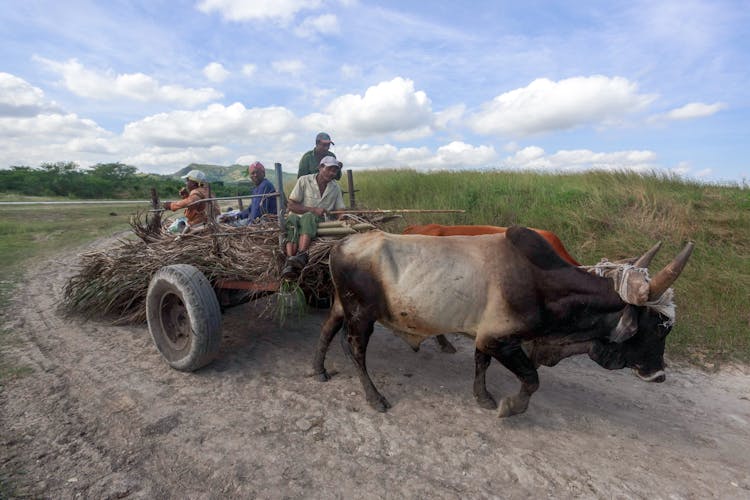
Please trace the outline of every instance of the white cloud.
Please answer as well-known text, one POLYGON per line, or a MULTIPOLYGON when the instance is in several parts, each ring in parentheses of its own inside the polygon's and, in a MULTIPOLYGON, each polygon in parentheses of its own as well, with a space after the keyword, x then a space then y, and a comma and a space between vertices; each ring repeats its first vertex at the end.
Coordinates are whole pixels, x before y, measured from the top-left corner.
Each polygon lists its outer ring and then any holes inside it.
POLYGON ((93 120, 83 119, 72 113, 66 114, 55 113, 24 117, 0 118, 0 136, 3 146, 0 156, 0 166, 25 165, 35 166, 44 162, 67 161, 75 161, 79 163, 86 161, 94 162, 103 155, 107 155, 118 151, 118 141, 114 135, 100 127, 93 120))
POLYGON ((221 93, 211 88, 192 89, 177 85, 163 85, 153 78, 142 73, 115 74, 111 71, 99 72, 86 68, 74 58, 62 63, 38 57, 36 59, 53 71, 61 75, 66 88, 77 95, 84 97, 101 100, 125 98, 143 102, 167 102, 190 106, 198 105, 222 97, 221 93))
POLYGON ((275 136, 292 132, 298 129, 298 120, 287 108, 275 107, 246 109, 241 103, 235 103, 229 106, 214 103, 203 110, 193 111, 176 111, 153 115, 136 122, 129 123, 124 130, 123 137, 129 141, 165 147, 204 147, 226 144, 239 141, 245 142, 274 140, 275 136))
POLYGON ((183 166, 192 163, 215 163, 218 158, 227 155, 228 151, 226 148, 218 146, 204 148, 192 147, 174 149, 170 148, 152 147, 138 153, 138 154, 126 157, 122 161, 127 164, 138 165, 145 165, 151 167, 167 167, 175 168, 176 165, 183 166))
POLYGON ((294 31, 295 34, 304 38, 310 38, 319 35, 336 35, 339 31, 339 24, 336 15, 332 14, 326 14, 319 16, 306 18, 294 31))
POLYGON ((639 172, 647 172, 653 170, 657 170, 659 166, 656 161, 656 154, 651 151, 642 151, 636 150, 605 153, 599 153, 588 150, 561 150, 548 156, 542 148, 535 146, 529 146, 518 151, 513 155, 501 160, 500 166, 507 168, 526 170, 527 169, 557 171, 614 170, 629 170, 639 172))
POLYGON ((202 0, 196 5, 197 9, 206 14, 217 12, 226 20, 231 21, 268 20, 274 20, 287 21, 294 17, 298 12, 304 9, 315 9, 322 5, 322 0, 254 0, 250 1, 244 0, 202 0))
POLYGON ((42 114, 31 117, 0 118, 0 137, 7 138, 24 137, 30 139, 35 139, 40 143, 53 143, 58 144, 72 138, 92 134, 110 135, 91 120, 79 118, 76 114, 70 114, 42 114))
POLYGON ((684 161, 680 162, 677 166, 670 169, 671 171, 672 172, 678 175, 684 175, 688 173, 691 169, 691 167, 689 163, 684 161))
POLYGON ((436 128, 445 129, 452 125, 459 124, 465 112, 465 105, 461 104, 457 104, 449 107, 439 112, 435 113, 435 118, 434 120, 436 128))
POLYGON ((710 176, 713 172, 711 168, 707 168, 699 171, 695 173, 695 177, 700 178, 705 178, 710 176))
POLYGON ((272 66, 273 70, 279 73, 288 74, 294 76, 299 76, 304 69, 304 63, 299 60, 284 60, 272 62, 272 66))
POLYGON ((212 62, 207 65, 203 68, 203 73, 210 81, 218 83, 223 82, 230 74, 230 72, 226 70, 222 64, 217 62, 212 62))
POLYGON ((254 64, 244 64, 242 67, 242 74, 248 77, 252 77, 256 72, 258 67, 254 64))
POLYGON ((59 111, 56 105, 52 102, 45 101, 44 92, 40 89, 31 85, 24 80, 9 73, 0 72, 0 117, 25 117, 34 116, 42 112, 59 111))
POLYGON ((347 94, 334 99, 325 109, 335 127, 355 135, 384 134, 421 130, 420 135, 432 125, 433 117, 430 100, 423 91, 415 91, 413 81, 396 76, 393 80, 380 83, 367 89, 364 95, 347 94))
POLYGON ((535 80, 526 87, 507 92, 482 105, 480 110, 469 118, 468 122, 474 131, 482 134, 495 135, 525 136, 538 133, 569 129, 585 124, 605 124, 619 121, 630 113, 644 108, 654 100, 656 96, 637 93, 637 85, 621 77, 608 78, 600 75, 586 77, 575 77, 554 82, 545 78, 535 80))
POLYGON ((661 118, 667 120, 685 120, 710 116, 726 108, 727 107, 725 103, 718 102, 713 104, 707 104, 698 102, 694 102, 672 110, 662 115, 661 118))
POLYGON ((480 168, 486 167, 498 158, 493 147, 489 146, 476 146, 456 141, 439 147, 435 152, 426 147, 412 148, 398 148, 390 144, 376 145, 361 144, 337 149, 337 154, 344 162, 346 168, 410 168, 420 170, 480 168))

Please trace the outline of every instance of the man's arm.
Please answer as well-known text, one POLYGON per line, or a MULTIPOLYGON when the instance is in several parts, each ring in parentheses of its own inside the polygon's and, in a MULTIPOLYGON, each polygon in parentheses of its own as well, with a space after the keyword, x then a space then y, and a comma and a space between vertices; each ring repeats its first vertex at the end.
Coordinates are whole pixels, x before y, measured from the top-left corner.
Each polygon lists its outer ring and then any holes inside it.
POLYGON ((265 179, 261 186, 261 191, 263 195, 270 195, 266 198, 262 198, 260 203, 259 212, 258 216, 268 213, 272 214, 276 214, 277 210, 277 200, 275 196, 269 196, 277 191, 274 186, 269 180, 265 179))
POLYGON ((290 199, 288 201, 288 206, 289 210, 297 214, 302 214, 310 212, 320 217, 324 216, 326 212, 325 208, 319 207, 310 207, 302 205, 303 203, 290 199))
POLYGON ((169 205, 168 209, 174 211, 178 210, 185 207, 191 203, 202 199, 203 197, 197 190, 193 190, 189 195, 189 196, 179 201, 167 202, 169 205))

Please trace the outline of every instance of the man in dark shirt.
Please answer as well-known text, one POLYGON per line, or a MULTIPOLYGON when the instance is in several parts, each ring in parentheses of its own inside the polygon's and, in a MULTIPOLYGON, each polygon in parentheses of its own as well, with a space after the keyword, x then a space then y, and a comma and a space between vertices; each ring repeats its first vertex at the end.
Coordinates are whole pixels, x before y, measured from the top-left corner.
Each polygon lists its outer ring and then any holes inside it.
POLYGON ((277 205, 276 196, 269 196, 277 191, 274 186, 265 176, 265 170, 264 166, 261 162, 257 161, 248 166, 249 177, 255 186, 252 191, 252 195, 264 195, 261 197, 252 198, 250 206, 235 215, 225 215, 221 216, 220 221, 237 226, 241 226, 251 224, 258 218, 265 214, 276 214, 277 210, 277 205))
MULTIPOLYGON (((323 158, 329 156, 336 158, 335 154, 329 150, 331 145, 335 144, 328 133, 324 132, 319 132, 316 137, 315 147, 303 155, 299 163, 298 178, 304 175, 315 174, 318 172, 318 166, 323 158)), ((335 178, 338 181, 341 177, 341 168, 335 178)))

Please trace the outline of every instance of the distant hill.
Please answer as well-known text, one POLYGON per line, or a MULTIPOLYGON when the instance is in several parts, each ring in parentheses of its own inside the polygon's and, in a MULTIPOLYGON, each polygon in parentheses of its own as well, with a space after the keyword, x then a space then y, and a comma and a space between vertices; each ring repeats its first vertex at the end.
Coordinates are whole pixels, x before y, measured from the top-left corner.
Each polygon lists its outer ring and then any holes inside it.
MULTIPOLYGON (((192 163, 169 176, 175 178, 179 178, 185 175, 192 170, 196 169, 205 172, 209 182, 235 183, 242 182, 249 182, 249 178, 247 175, 247 165, 234 164, 229 166, 192 163)), ((275 176, 273 166, 266 165, 266 175, 271 181, 275 183, 275 176)), ((289 173, 282 173, 285 183, 295 180, 297 175, 289 173)))

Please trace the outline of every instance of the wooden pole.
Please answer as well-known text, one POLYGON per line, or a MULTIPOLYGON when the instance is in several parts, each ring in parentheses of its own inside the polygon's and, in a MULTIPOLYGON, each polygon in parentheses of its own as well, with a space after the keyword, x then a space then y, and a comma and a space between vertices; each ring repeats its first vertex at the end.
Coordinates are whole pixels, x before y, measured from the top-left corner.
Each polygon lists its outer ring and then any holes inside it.
POLYGON ((242 198, 240 197, 240 193, 238 190, 237 193, 238 210, 241 211, 244 209, 242 198))
POLYGON ((284 252, 285 232, 285 220, 284 213, 286 209, 286 199, 284 195, 282 164, 277 162, 278 163, 274 163, 277 183, 276 188, 277 193, 279 194, 277 200, 277 213, 280 233, 279 236, 279 242, 282 252, 284 252))
POLYGON ((461 210, 447 209, 443 210, 439 209, 387 209, 379 210, 381 209, 371 210, 353 210, 346 209, 342 210, 333 210, 326 213, 333 214, 376 214, 381 213, 385 214, 390 213, 465 213, 465 210, 461 210))
POLYGON ((159 200, 157 192, 155 188, 150 188, 150 192, 151 200, 152 211, 157 212, 147 219, 147 225, 149 233, 155 234, 159 232, 161 228, 161 212, 159 204, 159 200))
POLYGON ((346 173, 347 173, 348 192, 349 198, 349 207, 352 209, 356 208, 355 194, 353 177, 353 173, 351 169, 347 169, 346 173))

